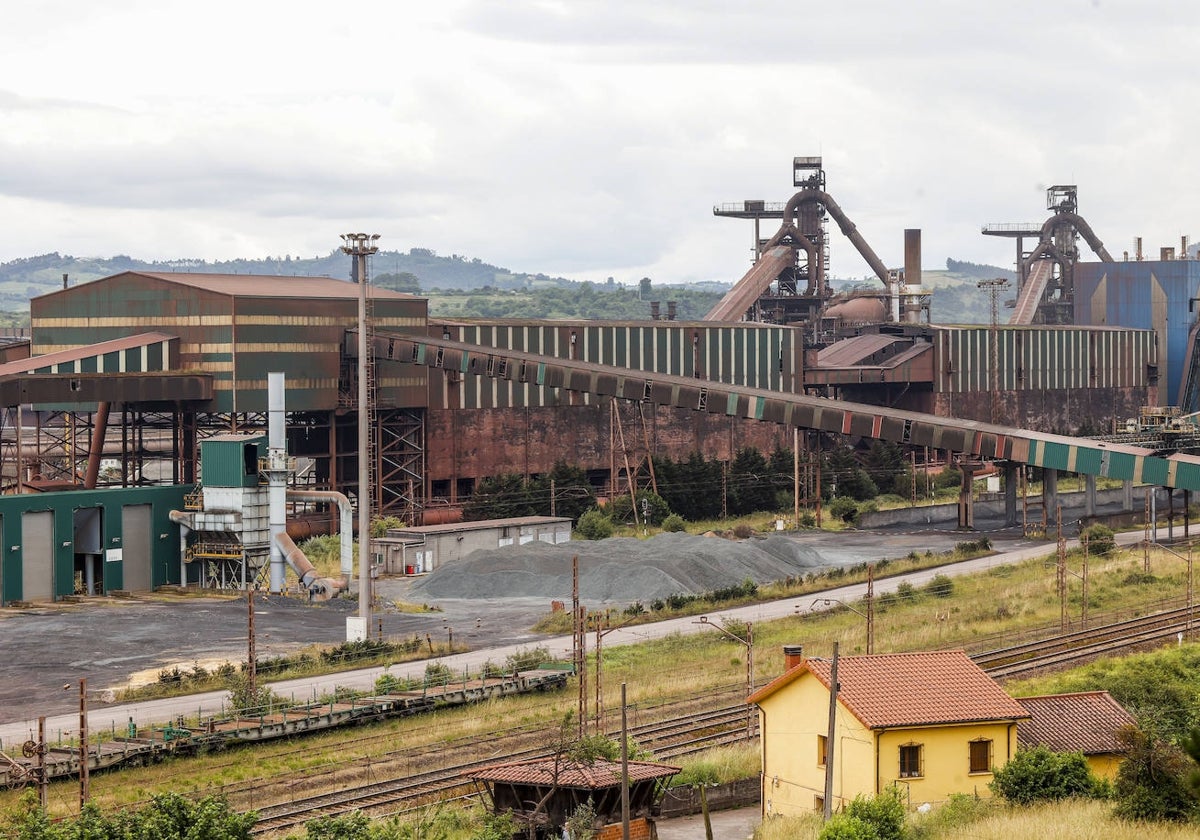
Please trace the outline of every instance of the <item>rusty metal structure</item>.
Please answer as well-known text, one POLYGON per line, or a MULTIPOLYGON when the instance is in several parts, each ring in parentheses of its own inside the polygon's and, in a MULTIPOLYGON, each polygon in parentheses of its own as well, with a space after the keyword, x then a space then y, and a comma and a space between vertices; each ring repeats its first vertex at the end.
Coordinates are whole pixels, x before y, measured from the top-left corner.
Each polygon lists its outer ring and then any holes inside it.
POLYGON ((1076 324, 1074 316, 1075 266, 1080 259, 1079 240, 1081 236, 1095 254, 1105 263, 1113 262, 1112 257, 1088 224, 1078 213, 1077 189, 1076 185, 1055 185, 1047 188, 1047 208, 1053 214, 1040 225, 1025 223, 1005 223, 984 225, 980 231, 985 235, 1013 238, 1016 242, 1016 263, 1018 270, 1018 296, 1009 323, 1014 325, 1031 324, 1076 324), (1025 251, 1025 240, 1036 236, 1036 242, 1031 249, 1025 251))
MULTIPOLYGON (((950 450, 973 462, 984 458, 1190 486, 1192 464, 1183 458, 1163 467, 1143 449, 1097 451, 1057 435, 1093 423, 1100 432, 1156 400, 1162 340, 1141 325, 1070 327, 1056 321, 1070 294, 1078 235, 1108 256, 1076 211, 1073 188, 1052 188, 1053 217, 1037 229, 1038 244, 1025 254, 1023 299, 1037 298, 1045 325, 932 326, 921 278, 920 230, 905 230, 903 269, 887 269, 827 191, 820 157, 793 160, 795 194, 786 203, 747 202, 714 213, 754 220, 754 267, 702 321, 430 320, 424 298, 370 289, 365 319, 357 309, 367 285, 328 278, 128 272, 39 297, 32 302, 32 338, 25 351, 6 349, 0 369, 0 396, 4 401, 0 476, 11 491, 199 483, 199 445, 214 436, 267 432, 267 371, 288 375, 287 454, 298 466, 287 471, 288 497, 310 517, 287 525, 295 538, 325 530, 339 515, 305 493, 346 494, 359 507, 417 524, 464 502, 481 479, 506 473, 540 476, 567 458, 585 469, 593 488, 627 487, 653 456, 682 459, 697 451, 727 461, 746 446, 765 451, 791 446, 796 428, 950 450), (829 288, 827 218, 831 216, 885 286, 882 292, 836 297, 829 288), (364 497, 358 434, 367 430, 370 499, 364 497), (760 238, 763 219, 781 222, 773 236, 760 238), (1037 297, 1038 271, 1049 272, 1037 297)), ((1103 280, 1090 297, 1096 310, 1106 287, 1103 280)))

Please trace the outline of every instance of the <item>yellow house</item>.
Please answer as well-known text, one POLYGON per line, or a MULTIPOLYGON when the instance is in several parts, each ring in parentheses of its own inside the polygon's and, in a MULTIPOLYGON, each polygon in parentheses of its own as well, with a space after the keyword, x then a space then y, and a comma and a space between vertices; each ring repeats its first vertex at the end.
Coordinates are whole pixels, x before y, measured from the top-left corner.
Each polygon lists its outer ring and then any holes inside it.
POLYGON ((1117 735, 1123 729, 1137 726, 1135 719, 1105 690, 1027 697, 1017 699, 1031 717, 1018 723, 1018 738, 1021 749, 1042 745, 1056 752, 1081 752, 1093 773, 1099 777, 1115 781, 1120 765, 1128 751, 1117 735))
MULTIPOLYGON (((832 762, 832 806, 836 811, 858 795, 873 796, 895 783, 910 804, 941 801, 956 793, 988 795, 993 769, 1006 764, 1018 747, 1017 722, 1030 714, 960 650, 842 657, 838 661, 838 684, 832 762)), ((762 816, 791 815, 823 808, 828 744, 831 660, 802 658, 787 647, 788 661, 785 673, 750 696, 749 701, 759 706, 762 761, 762 816)))

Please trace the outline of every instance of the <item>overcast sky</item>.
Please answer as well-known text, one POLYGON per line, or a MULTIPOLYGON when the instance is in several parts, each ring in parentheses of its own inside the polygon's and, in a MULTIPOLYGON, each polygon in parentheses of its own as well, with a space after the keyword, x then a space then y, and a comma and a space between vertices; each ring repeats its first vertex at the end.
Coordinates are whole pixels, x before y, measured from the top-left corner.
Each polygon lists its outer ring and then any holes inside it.
MULTIPOLYGON (((792 156, 823 155, 828 190, 888 266, 903 265, 903 229, 922 228, 924 267, 943 268, 947 257, 1011 266, 1012 242, 979 235, 982 223, 1045 220, 1045 186, 1077 183, 1081 212, 1116 258, 1141 234, 1149 252, 1196 234, 1200 27, 1193 3, 1152 0, 1008 0, 998 3, 873 0, 812 3, 795 0, 446 0, 383 2, 107 0, 6 0, 0 48, 0 261, 52 251, 82 256, 218 259, 327 253, 347 230, 379 233, 383 249, 425 248, 578 279, 736 280, 749 265, 752 223, 712 217, 713 204, 750 198, 782 202, 792 195, 792 156)), ((870 271, 833 225, 831 272, 845 278, 870 271)))

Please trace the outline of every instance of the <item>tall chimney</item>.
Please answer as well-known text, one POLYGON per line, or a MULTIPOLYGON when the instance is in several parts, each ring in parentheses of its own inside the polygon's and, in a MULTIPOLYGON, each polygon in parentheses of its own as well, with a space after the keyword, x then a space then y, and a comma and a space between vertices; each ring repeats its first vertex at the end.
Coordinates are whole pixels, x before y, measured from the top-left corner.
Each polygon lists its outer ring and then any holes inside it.
POLYGON ((1144 260, 1143 253, 1143 242, 1142 237, 1139 236, 1134 239, 1135 245, 1135 260, 1140 262, 1144 260))
POLYGON ((803 645, 783 645, 783 651, 785 658, 785 672, 789 671, 796 667, 804 662, 803 645))
POLYGON ((920 319, 920 298, 922 282, 921 263, 921 229, 905 229, 904 234, 904 280, 906 288, 906 299, 902 301, 903 321, 916 324, 920 319))
POLYGON ((667 303, 667 320, 672 321, 676 320, 677 312, 677 302, 673 300, 669 300, 667 303))
POLYGON ((68 273, 63 273, 62 276, 63 289, 68 289, 68 277, 69 277, 68 273))

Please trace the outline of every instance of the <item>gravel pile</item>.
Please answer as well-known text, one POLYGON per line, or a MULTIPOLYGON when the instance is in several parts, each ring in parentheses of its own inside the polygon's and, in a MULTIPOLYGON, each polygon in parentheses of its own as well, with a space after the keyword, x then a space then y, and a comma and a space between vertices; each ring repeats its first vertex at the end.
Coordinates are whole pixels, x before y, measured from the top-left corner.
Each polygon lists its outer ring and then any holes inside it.
POLYGON ((646 602, 676 594, 697 594, 738 584, 748 578, 761 585, 830 566, 818 551, 778 535, 739 541, 677 533, 665 533, 646 540, 623 538, 553 545, 539 542, 493 550, 474 552, 461 561, 441 567, 413 584, 412 596, 432 599, 534 597, 570 600, 572 587, 572 557, 579 556, 580 596, 591 602, 646 602))

